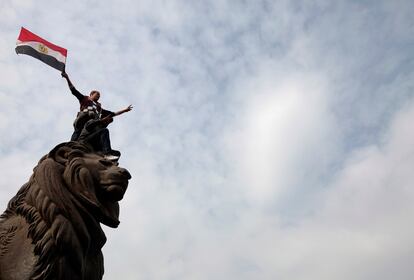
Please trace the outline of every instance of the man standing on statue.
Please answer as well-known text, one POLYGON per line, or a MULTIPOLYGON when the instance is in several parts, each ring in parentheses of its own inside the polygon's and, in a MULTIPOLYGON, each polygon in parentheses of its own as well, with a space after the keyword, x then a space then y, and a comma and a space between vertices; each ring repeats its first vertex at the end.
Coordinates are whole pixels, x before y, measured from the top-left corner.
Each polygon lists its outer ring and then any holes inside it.
POLYGON ((67 81, 70 91, 78 100, 80 104, 80 109, 74 122, 74 131, 71 138, 71 141, 85 141, 92 145, 96 150, 104 153, 106 158, 111 160, 115 160, 119 158, 121 152, 114 150, 112 150, 107 125, 113 121, 113 117, 131 111, 133 107, 130 105, 126 108, 117 112, 113 112, 103 109, 98 101, 100 97, 100 92, 96 90, 92 90, 89 96, 86 96, 80 93, 73 85, 67 73, 64 70, 61 75, 67 81))

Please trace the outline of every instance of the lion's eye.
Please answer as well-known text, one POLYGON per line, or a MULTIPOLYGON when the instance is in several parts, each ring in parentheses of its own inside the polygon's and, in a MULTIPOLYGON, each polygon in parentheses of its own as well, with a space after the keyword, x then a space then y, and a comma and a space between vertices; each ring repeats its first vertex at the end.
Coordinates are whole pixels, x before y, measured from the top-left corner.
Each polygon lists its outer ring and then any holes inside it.
POLYGON ((102 159, 98 161, 103 165, 108 167, 113 166, 113 162, 111 161, 106 160, 102 159))

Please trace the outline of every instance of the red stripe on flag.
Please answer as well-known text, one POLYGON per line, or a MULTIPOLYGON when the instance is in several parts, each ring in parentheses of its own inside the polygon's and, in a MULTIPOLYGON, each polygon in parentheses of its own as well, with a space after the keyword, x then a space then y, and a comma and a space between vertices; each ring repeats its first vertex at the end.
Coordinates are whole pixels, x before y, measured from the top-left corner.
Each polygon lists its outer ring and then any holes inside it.
POLYGON ((49 42, 33 33, 23 27, 22 27, 19 35, 18 40, 22 42, 28 42, 33 41, 42 43, 51 49, 56 50, 54 51, 60 52, 63 56, 67 57, 67 49, 61 47, 49 42))

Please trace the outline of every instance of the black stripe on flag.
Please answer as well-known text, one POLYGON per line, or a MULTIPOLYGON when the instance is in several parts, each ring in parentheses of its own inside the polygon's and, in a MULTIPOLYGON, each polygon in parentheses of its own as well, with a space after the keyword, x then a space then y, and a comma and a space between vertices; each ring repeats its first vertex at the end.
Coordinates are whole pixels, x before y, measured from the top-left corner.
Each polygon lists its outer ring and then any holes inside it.
POLYGON ((24 54, 29 55, 42 61, 52 67, 58 70, 63 71, 65 67, 65 64, 57 60, 55 57, 41 53, 29 46, 24 45, 22 46, 16 46, 15 50, 17 54, 24 54))

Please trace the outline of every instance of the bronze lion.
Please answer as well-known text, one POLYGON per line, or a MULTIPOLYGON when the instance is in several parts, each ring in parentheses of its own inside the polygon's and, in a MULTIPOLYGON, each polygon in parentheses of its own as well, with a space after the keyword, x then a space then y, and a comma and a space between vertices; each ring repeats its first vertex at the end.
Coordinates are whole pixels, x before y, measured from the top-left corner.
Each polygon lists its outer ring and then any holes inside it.
POLYGON ((119 206, 118 201, 122 199, 131 176, 127 170, 119 167, 117 162, 108 161, 101 155, 93 151, 91 147, 75 142, 61 143, 39 161, 28 183, 24 184, 15 196, 9 202, 6 210, 0 217, 0 280, 53 280, 89 280, 102 279, 103 273, 103 257, 101 249, 107 240, 101 227, 101 223, 110 227, 117 227, 119 223, 119 206))

